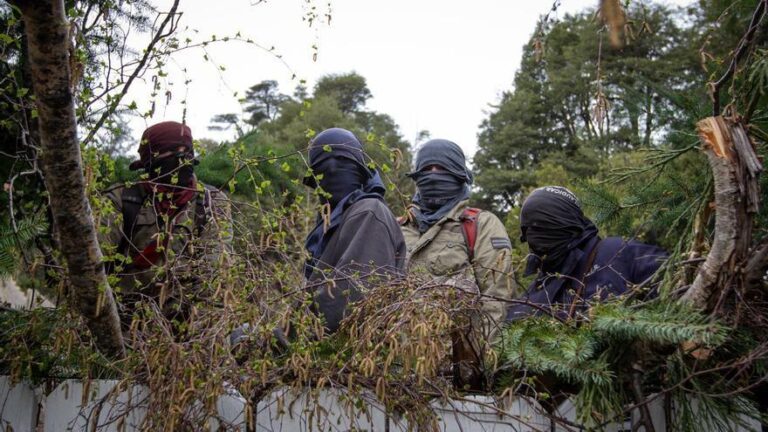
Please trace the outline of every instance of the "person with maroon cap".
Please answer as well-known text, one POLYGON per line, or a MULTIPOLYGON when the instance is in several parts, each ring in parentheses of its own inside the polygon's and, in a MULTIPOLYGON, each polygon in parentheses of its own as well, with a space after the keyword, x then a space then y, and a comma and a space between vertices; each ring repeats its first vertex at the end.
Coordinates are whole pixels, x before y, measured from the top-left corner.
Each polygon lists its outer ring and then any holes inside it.
POLYGON ((138 151, 140 159, 130 164, 130 170, 143 170, 142 180, 129 185, 123 184, 113 185, 103 193, 115 209, 101 221, 106 229, 102 230, 101 244, 106 256, 114 258, 106 264, 107 272, 120 278, 116 289, 124 323, 128 325, 136 302, 142 300, 156 301, 166 315, 180 316, 191 303, 205 299, 205 284, 215 280, 216 274, 229 249, 232 225, 229 200, 220 190, 197 181, 194 171, 195 160, 192 134, 188 125, 168 120, 147 128, 142 135, 138 151))

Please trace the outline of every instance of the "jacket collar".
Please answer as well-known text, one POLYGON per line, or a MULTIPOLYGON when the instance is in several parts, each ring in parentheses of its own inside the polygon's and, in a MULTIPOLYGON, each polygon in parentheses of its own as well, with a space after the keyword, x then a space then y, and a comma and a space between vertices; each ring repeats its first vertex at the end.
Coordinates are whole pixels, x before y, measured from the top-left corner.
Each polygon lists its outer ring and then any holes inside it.
MULTIPOLYGON (((437 226, 441 225, 447 221, 460 221, 460 219, 464 209, 469 203, 469 199, 466 199, 459 202, 442 218, 431 227, 424 235, 428 233, 437 226)), ((414 224, 416 223, 413 219, 410 223, 414 224)))
MULTIPOLYGON (((442 228, 443 224, 449 221, 459 222, 464 209, 468 205, 469 199, 461 201, 442 218, 431 227, 423 234, 421 235, 411 251, 412 256, 428 245, 438 234, 442 228)), ((416 222, 412 220, 411 224, 416 224, 416 222)))
POLYGON ((551 273, 539 272, 533 285, 539 289, 545 289, 550 293, 551 298, 555 298, 567 281, 572 280, 581 281, 585 276, 589 274, 590 270, 585 268, 590 255, 600 240, 599 236, 594 236, 585 242, 583 245, 572 250, 564 261, 560 271, 555 274, 551 273))

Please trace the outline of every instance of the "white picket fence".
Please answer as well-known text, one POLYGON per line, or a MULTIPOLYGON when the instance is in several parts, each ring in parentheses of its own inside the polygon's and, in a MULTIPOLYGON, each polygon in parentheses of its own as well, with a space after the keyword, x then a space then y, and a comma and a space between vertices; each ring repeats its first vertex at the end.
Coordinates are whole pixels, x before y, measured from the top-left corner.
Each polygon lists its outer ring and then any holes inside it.
MULTIPOLYGON (((52 392, 45 394, 40 387, 33 387, 24 382, 12 384, 8 376, 0 376, 0 431, 24 432, 29 431, 57 432, 72 431, 126 432, 140 430, 147 411, 147 388, 139 385, 120 391, 117 380, 91 380, 86 390, 80 380, 67 380, 59 384, 52 392)), ((208 430, 215 431, 219 430, 280 432, 341 431, 407 431, 410 427, 402 417, 388 412, 370 395, 352 398, 340 389, 305 390, 297 393, 287 388, 280 388, 265 397, 251 410, 248 401, 234 390, 228 390, 216 403, 217 416, 207 419, 208 430)), ((569 400, 563 403, 555 414, 569 422, 558 422, 547 416, 536 401, 520 397, 497 400, 490 396, 471 396, 460 400, 435 400, 432 404, 440 430, 448 432, 473 432, 568 431, 577 430, 575 408, 569 400)), ((664 410, 658 400, 650 406, 656 431, 666 431, 664 410)), ((611 432, 631 431, 633 424, 640 419, 636 411, 625 423, 607 425, 603 430, 611 432)), ((745 418, 732 424, 734 430, 760 432, 760 423, 753 419, 745 418)), ((701 432, 716 431, 720 428, 702 427, 701 432)))

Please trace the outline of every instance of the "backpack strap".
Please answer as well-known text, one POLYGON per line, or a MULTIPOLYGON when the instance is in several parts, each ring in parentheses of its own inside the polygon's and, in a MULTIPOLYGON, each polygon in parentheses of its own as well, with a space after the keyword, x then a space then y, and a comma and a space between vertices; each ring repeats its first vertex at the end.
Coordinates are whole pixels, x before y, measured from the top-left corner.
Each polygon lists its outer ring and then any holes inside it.
POLYGON ((208 185, 204 185, 204 189, 202 193, 198 193, 196 200, 195 208, 194 223, 197 237, 201 235, 205 226, 208 221, 208 216, 209 212, 212 212, 211 204, 212 200, 212 194, 208 185))
MULTIPOLYGON (((132 239, 138 215, 143 205, 147 195, 140 184, 135 184, 130 187, 125 187, 121 195, 121 213, 123 220, 121 237, 115 252, 123 256, 127 255, 132 239)), ((106 263, 105 268, 106 273, 109 274, 114 271, 115 263, 113 260, 106 263)))
MULTIPOLYGON (((601 240, 599 238, 588 256, 587 260, 581 270, 580 283, 569 309, 568 316, 570 318, 574 316, 576 305, 579 301, 583 303, 586 299, 583 298, 585 283, 587 277, 594 264, 601 240)), ((573 280, 569 279, 567 283, 567 289, 570 289, 572 284, 573 280)))
POLYGON ((481 210, 477 208, 466 207, 459 218, 462 223, 462 227, 465 240, 468 249, 468 253, 470 262, 474 260, 475 247, 477 236, 477 218, 481 210))
POLYGON ((117 249, 119 253, 124 255, 127 251, 132 239, 138 215, 143 205, 147 195, 142 187, 139 183, 129 187, 124 190, 121 197, 123 222, 123 235, 120 243, 117 249))

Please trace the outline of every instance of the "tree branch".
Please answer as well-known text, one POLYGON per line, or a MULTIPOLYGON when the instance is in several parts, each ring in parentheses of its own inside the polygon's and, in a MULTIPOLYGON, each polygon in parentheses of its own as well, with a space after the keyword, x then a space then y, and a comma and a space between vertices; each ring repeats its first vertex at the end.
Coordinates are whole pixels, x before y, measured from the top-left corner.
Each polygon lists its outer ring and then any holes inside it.
POLYGON ((739 45, 725 73, 715 83, 711 83, 713 106, 713 115, 716 116, 720 115, 720 91, 723 85, 731 79, 741 61, 748 52, 754 40, 754 36, 758 28, 760 28, 760 24, 765 15, 768 2, 768 0, 760 0, 757 6, 747 31, 740 41, 739 45))
POLYGON ((85 146, 93 139, 100 128, 113 112, 127 93, 133 82, 141 73, 154 52, 154 47, 161 39, 170 35, 175 28, 172 24, 170 31, 164 32, 167 25, 173 21, 179 4, 179 0, 174 0, 172 7, 160 25, 154 36, 146 48, 142 57, 137 66, 131 74, 120 92, 111 100, 108 108, 90 130, 88 136, 82 141, 85 146))
POLYGON ((757 292, 764 291, 765 278, 768 271, 768 237, 767 237, 751 251, 751 256, 744 269, 746 289, 749 291, 757 292))

